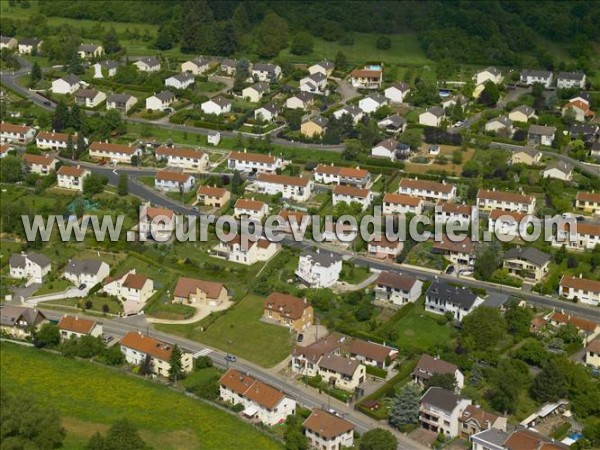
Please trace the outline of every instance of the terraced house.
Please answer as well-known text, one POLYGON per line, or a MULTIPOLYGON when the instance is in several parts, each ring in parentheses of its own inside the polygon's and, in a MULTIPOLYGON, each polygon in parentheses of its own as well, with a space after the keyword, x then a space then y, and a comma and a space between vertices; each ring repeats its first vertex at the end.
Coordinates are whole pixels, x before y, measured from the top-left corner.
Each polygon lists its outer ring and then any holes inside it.
POLYGON ((349 205, 355 203, 360 205, 362 211, 365 211, 370 205, 374 198, 374 194, 368 189, 362 189, 357 187, 345 185, 334 186, 332 198, 334 207, 339 203, 345 203, 349 205))
POLYGON ((195 172, 206 172, 209 168, 209 158, 208 154, 199 150, 175 147, 161 146, 155 151, 155 156, 157 160, 162 161, 166 160, 168 166, 171 167, 180 168, 186 171, 195 172))
POLYGON ((55 170, 58 160, 50 155, 46 155, 24 154, 23 157, 23 161, 26 165, 27 169, 30 173, 34 173, 41 176, 47 176, 51 171, 55 170))
POLYGON ((472 220, 478 220, 478 208, 467 205, 463 205, 449 202, 437 202, 435 209, 435 221, 444 224, 450 223, 459 224, 466 227, 470 224, 472 220))
POLYGON ((360 188, 366 188, 369 184, 371 180, 370 174, 367 170, 361 169, 358 166, 354 168, 342 167, 332 165, 319 164, 314 171, 314 178, 316 182, 327 184, 348 185, 360 188))
POLYGON ((596 223, 578 222, 575 227, 570 227, 558 228, 556 235, 551 242, 553 246, 558 247, 565 245, 567 249, 575 250, 579 251, 592 250, 598 245, 600 244, 600 226, 596 223))
POLYGON ((131 164, 133 156, 139 157, 141 154, 141 150, 131 145, 132 144, 127 145, 111 143, 107 141, 94 141, 89 147, 89 157, 101 160, 103 159, 111 161, 113 163, 120 163, 131 164))
POLYGON ((299 202, 305 202, 309 199, 313 189, 313 183, 309 178, 294 177, 283 175, 260 173, 257 177, 254 186, 257 192, 272 195, 276 195, 281 192, 283 198, 299 202))
POLYGON ((480 189, 477 194, 476 205, 483 210, 489 210, 496 209, 504 211, 512 211, 530 214, 534 214, 536 205, 536 197, 519 193, 507 192, 492 190, 480 189))
POLYGON ((577 277, 567 275, 563 275, 560 281, 559 288, 559 295, 570 300, 577 300, 583 303, 595 306, 600 305, 600 281, 586 279, 581 276, 577 277))
POLYGON ((198 203, 206 206, 210 206, 219 208, 224 206, 230 201, 231 195, 227 189, 213 186, 199 186, 197 193, 197 199, 198 203))
POLYGON ((0 122, 0 142, 4 143, 23 144, 27 144, 33 141, 37 132, 35 128, 28 126, 15 124, 4 122, 0 122))
POLYGON ((440 200, 449 201, 456 197, 456 188, 454 185, 444 182, 438 182, 426 180, 404 178, 400 181, 398 193, 421 198, 427 201, 436 201, 440 200))
POLYGON ((279 157, 256 153, 245 152, 231 152, 228 159, 228 169, 235 170, 242 172, 273 173, 278 169, 282 169, 284 166, 284 161, 279 157))
MULTIPOLYGON (((69 135, 65 133, 49 132, 44 131, 40 131, 37 135, 35 139, 37 147, 43 150, 57 150, 66 149, 68 145, 69 139, 69 135)), ((70 136, 72 146, 76 149, 77 148, 78 136, 75 134, 70 136)))
POLYGON ((192 175, 182 172, 174 170, 161 170, 156 173, 155 180, 155 188, 162 191, 169 192, 189 192, 195 187, 195 179, 192 175))
POLYGON ((577 193, 575 207, 581 210, 585 213, 600 215, 600 193, 592 192, 581 192, 581 191, 577 193))
POLYGON ((386 193, 383 199, 382 212, 387 215, 392 214, 405 214, 409 213, 417 215, 422 214, 424 202, 421 198, 403 194, 386 193))

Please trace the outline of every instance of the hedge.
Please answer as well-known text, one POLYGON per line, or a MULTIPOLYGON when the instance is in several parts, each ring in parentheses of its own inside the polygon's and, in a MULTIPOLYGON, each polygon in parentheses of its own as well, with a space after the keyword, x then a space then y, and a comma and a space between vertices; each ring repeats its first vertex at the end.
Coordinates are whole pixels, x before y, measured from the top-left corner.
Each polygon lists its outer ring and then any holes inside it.
POLYGON ((388 374, 387 370, 374 366, 370 365, 366 365, 366 373, 380 378, 386 379, 388 374))

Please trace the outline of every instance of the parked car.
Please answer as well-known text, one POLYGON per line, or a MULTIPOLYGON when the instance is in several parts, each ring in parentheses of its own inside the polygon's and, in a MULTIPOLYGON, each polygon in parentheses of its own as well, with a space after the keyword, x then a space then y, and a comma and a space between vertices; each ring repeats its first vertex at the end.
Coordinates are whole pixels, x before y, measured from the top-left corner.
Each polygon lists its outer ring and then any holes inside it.
POLYGON ((80 290, 84 290, 86 288, 86 284, 82 284, 80 285, 79 285, 78 289, 80 290))
POLYGON ((225 358, 226 361, 231 362, 236 362, 237 358, 233 355, 229 354, 227 354, 225 358))
POLYGON ((303 333, 299 333, 301 334, 298 334, 297 338, 297 342, 301 343, 302 341, 303 343, 304 337, 303 333))
POLYGON ((455 269, 453 265, 449 265, 445 271, 446 274, 450 274, 454 273, 455 269))

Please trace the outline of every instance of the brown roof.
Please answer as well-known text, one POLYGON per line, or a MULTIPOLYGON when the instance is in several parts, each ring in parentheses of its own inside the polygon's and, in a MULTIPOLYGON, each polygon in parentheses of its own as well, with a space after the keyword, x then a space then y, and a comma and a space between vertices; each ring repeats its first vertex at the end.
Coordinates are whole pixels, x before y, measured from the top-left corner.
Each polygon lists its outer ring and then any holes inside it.
POLYGON ((349 346, 350 355, 356 355, 363 356, 372 360, 383 363, 390 354, 397 353, 396 349, 379 344, 356 339, 354 339, 349 346))
POLYGON ((350 77, 357 78, 377 78, 377 79, 381 78, 382 74, 382 72, 377 70, 359 69, 355 70, 354 70, 350 73, 350 77))
POLYGON ((273 163, 275 162, 275 157, 268 155, 256 153, 240 152, 231 152, 229 159, 252 162, 273 163))
POLYGON ((597 223, 592 223, 578 222, 576 226, 577 234, 580 235, 591 235, 596 236, 600 235, 600 227, 597 223))
POLYGON ((172 181, 180 183, 185 183, 190 179, 191 175, 181 172, 166 170, 161 170, 156 173, 156 179, 159 180, 172 181))
POLYGON ((21 125, 8 123, 4 122, 0 122, 0 132, 4 132, 19 133, 24 134, 28 132, 28 131, 32 129, 32 127, 25 125, 21 125))
POLYGON ((522 220, 527 217, 531 217, 531 215, 529 214, 512 211, 507 211, 495 209, 490 212, 489 218, 495 220, 503 216, 509 216, 513 218, 516 222, 520 222, 522 220))
POLYGON ((190 294, 195 293, 197 289, 205 293, 208 298, 214 299, 218 298, 224 286, 222 283, 190 278, 180 277, 174 290, 174 296, 179 297, 188 298, 190 294))
POLYGON ((132 331, 127 333, 120 341, 121 346, 123 346, 151 356, 157 359, 168 362, 171 356, 173 346, 148 336, 144 336, 142 333, 132 331))
POLYGON ((423 354, 412 373, 415 374, 420 378, 427 378, 430 376, 427 374, 456 374, 457 366, 453 364, 440 359, 437 359, 429 355, 423 354))
POLYGON ((304 312, 309 306, 309 305, 304 299, 290 295, 277 292, 272 292, 264 301, 264 309, 269 311, 269 309, 278 311, 285 317, 294 320, 301 318, 304 312))
POLYGON ((498 201, 520 203, 529 204, 533 201, 534 197, 532 196, 512 192, 494 191, 487 190, 483 189, 479 189, 477 194, 477 198, 489 199, 498 201))
POLYGON ((590 292, 595 292, 600 293, 600 281, 591 280, 572 276, 564 275, 560 282, 561 286, 569 288, 578 289, 590 292))
POLYGON ((354 197, 365 198, 369 196, 370 191, 367 189, 363 189, 351 186, 342 185, 338 185, 333 188, 333 195, 341 195, 354 197))
POLYGON ((281 401, 285 397, 282 392, 248 375, 246 375, 234 369, 229 369, 220 379, 220 384, 227 388, 227 389, 247 398, 252 401, 268 409, 274 409, 281 401))
POLYGON ((227 192, 228 191, 224 188, 207 186, 200 186, 197 192, 197 195, 204 195, 210 197, 222 198, 227 192))
POLYGON ((303 426, 310 431, 323 437, 328 440, 330 440, 345 433, 352 431, 355 427, 352 423, 335 415, 320 409, 314 409, 312 413, 304 423, 303 426))
POLYGON ((129 273, 126 277, 123 283, 123 286, 132 289, 139 290, 143 288, 145 284, 148 279, 145 275, 129 273))
POLYGON ((151 221, 154 217, 161 216, 165 216, 171 218, 173 217, 175 213, 171 210, 166 208, 154 207, 149 207, 147 208, 146 209, 146 215, 151 221))
POLYGON ((477 406, 473 405, 468 405, 463 412, 459 420, 463 422, 473 420, 477 422, 478 426, 482 429, 486 429, 492 425, 500 417, 492 413, 488 412, 477 406))
POLYGON ((462 205, 450 202, 439 201, 436 206, 441 208, 441 211, 452 214, 458 214, 470 216, 472 212, 471 210, 471 206, 467 205, 462 205))
POLYGON ((292 211, 283 209, 279 211, 278 216, 282 218, 284 220, 289 222, 291 217, 295 218, 297 224, 301 224, 302 220, 304 216, 308 215, 307 213, 299 211, 292 211))
POLYGON ((339 175, 343 177, 361 178, 359 179, 361 179, 367 176, 369 172, 367 170, 356 167, 357 168, 342 167, 339 171, 339 175))
POLYGON ((448 239, 447 236, 443 236, 441 241, 434 242, 433 247, 434 250, 446 251, 456 253, 467 253, 471 254, 474 249, 473 243, 469 237, 465 237, 462 241, 454 242, 448 239))
POLYGON ((234 208, 246 209, 249 210, 258 211, 262 209, 264 207, 265 203, 261 201, 246 199, 241 198, 236 201, 234 208))
POLYGON ((399 240, 392 241, 388 240, 386 236, 384 235, 380 235, 378 236, 374 236, 369 240, 369 244, 376 245, 384 247, 392 248, 396 248, 404 244, 399 240))
POLYGON ((600 193, 590 192, 578 192, 577 195, 576 199, 580 201, 585 201, 597 203, 600 203, 600 193))
POLYGON ((60 320, 58 325, 59 329, 73 332, 81 334, 89 334, 93 329, 97 322, 95 321, 77 317, 78 316, 64 315, 60 320))
POLYGON ((38 165, 42 165, 47 166, 52 164, 55 160, 55 158, 47 154, 43 155, 27 154, 23 154, 23 161, 31 165, 35 164, 38 165))
POLYGON ((105 153, 122 153, 132 155, 136 152, 136 148, 132 146, 99 141, 96 141, 91 144, 89 148, 94 151, 105 153))
POLYGON ((319 164, 315 169, 316 174, 317 173, 327 174, 338 175, 340 172, 341 168, 337 166, 325 164, 319 164))
POLYGON ((82 167, 78 166, 77 167, 73 166, 61 166, 57 172, 58 175, 62 175, 74 177, 82 177, 86 170, 82 167))
POLYGON ((0 154, 3 154, 8 152, 11 148, 12 147, 8 144, 0 144, 0 154))
POLYGON ((205 153, 199 150, 183 148, 160 146, 155 153, 158 156, 170 156, 186 158, 195 159, 201 159, 205 153))
POLYGON ((308 186, 310 180, 306 178, 299 177, 295 177, 283 175, 260 173, 257 176, 257 181, 262 182, 293 186, 304 187, 308 186))
POLYGON ((318 363, 319 367, 323 368, 330 371, 344 375, 353 376, 361 364, 361 362, 341 356, 334 354, 329 354, 324 356, 320 359, 318 363))
POLYGON ((400 205, 417 206, 423 202, 423 200, 417 197, 407 195, 403 194, 390 193, 386 193, 383 199, 383 203, 400 204, 400 205))
POLYGON ((569 315, 559 312, 554 312, 551 317, 551 320, 556 322, 560 324, 571 324, 577 328, 583 331, 590 332, 594 332, 600 325, 598 323, 588 320, 574 316, 569 315))
POLYGON ((452 184, 436 182, 434 181, 403 178, 400 182, 399 186, 401 187, 415 189, 446 193, 451 193, 453 186, 452 184))
MULTIPOLYGON (((41 131, 37 134, 36 139, 45 140, 61 141, 66 142, 68 139, 68 134, 64 133, 49 132, 43 131, 41 131)), ((77 135, 72 135, 73 142, 77 140, 77 135)))
POLYGON ((380 274, 376 282, 378 286, 381 285, 391 287, 397 289, 409 291, 413 287, 417 280, 417 279, 412 277, 397 273, 384 271, 380 273, 380 274))
POLYGON ((503 445, 507 450, 551 450, 568 449, 569 447, 559 442, 555 442, 550 438, 530 430, 520 429, 513 432, 506 440, 503 445))
POLYGON ((600 338, 598 338, 589 343, 590 344, 586 347, 586 351, 588 352, 592 352, 598 354, 600 354, 600 338))
POLYGON ((306 359, 315 362, 317 362, 321 356, 328 354, 342 347, 342 335, 337 333, 333 333, 328 336, 320 339, 305 347, 295 346, 293 353, 295 355, 304 355, 306 359))

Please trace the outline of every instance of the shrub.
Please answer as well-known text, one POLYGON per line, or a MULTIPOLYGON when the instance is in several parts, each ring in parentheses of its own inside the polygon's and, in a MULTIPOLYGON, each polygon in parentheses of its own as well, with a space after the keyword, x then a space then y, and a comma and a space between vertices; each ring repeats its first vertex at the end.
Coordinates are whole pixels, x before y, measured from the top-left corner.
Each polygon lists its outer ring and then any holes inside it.
POLYGON ((366 373, 377 377, 385 379, 386 378, 388 374, 387 370, 375 366, 367 365, 366 366, 366 373))

